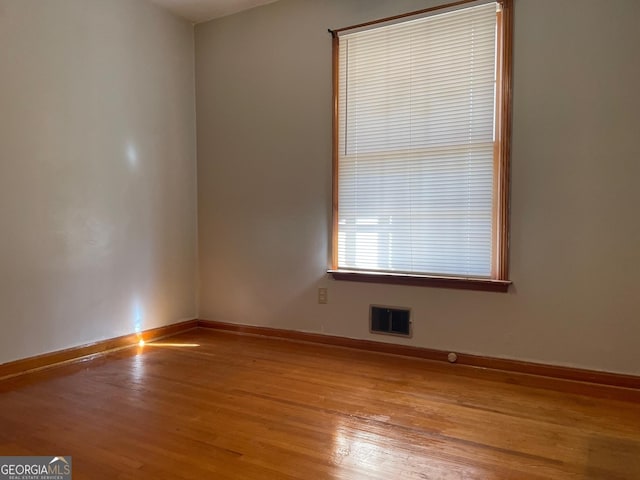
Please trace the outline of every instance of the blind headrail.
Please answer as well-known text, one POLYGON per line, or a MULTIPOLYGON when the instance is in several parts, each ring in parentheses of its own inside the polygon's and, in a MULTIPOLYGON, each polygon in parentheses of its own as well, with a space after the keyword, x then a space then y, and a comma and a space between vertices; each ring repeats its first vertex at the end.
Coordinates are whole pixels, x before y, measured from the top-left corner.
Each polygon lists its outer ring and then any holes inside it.
POLYGON ((461 8, 465 8, 470 6, 483 5, 491 3, 496 3, 501 6, 504 0, 460 0, 449 3, 402 14, 383 18, 350 26, 334 29, 329 28, 328 31, 333 37, 338 37, 345 34, 355 33, 361 31, 393 24, 404 21, 411 17, 416 19, 457 10, 461 8))

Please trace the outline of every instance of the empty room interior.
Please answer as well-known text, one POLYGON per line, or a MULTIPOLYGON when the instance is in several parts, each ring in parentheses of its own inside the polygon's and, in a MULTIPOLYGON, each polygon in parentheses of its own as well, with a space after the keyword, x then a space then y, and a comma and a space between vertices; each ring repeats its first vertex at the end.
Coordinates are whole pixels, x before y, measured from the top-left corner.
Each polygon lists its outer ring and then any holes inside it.
POLYGON ((640 480, 640 113, 640 0, 0 0, 0 478, 25 478, 35 456, 79 479, 221 479, 640 480))

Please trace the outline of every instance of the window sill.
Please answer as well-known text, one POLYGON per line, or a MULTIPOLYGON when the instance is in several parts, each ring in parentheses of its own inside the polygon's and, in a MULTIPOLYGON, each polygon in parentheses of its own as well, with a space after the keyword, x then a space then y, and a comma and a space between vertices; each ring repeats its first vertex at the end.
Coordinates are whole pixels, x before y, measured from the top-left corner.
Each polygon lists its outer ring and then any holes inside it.
POLYGON ((327 272, 332 275, 335 280, 402 285, 458 289, 498 292, 506 293, 512 282, 507 280, 500 280, 462 277, 451 277, 404 274, 363 271, 345 270, 335 270, 331 269, 327 272))

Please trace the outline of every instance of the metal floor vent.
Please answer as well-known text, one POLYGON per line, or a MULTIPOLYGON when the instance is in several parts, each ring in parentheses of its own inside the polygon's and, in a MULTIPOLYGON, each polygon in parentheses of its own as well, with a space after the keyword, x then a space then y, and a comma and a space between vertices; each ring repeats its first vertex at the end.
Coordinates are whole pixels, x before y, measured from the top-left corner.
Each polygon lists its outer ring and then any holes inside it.
POLYGON ((406 308, 379 306, 371 305, 370 312, 370 332, 377 333, 410 337, 411 335, 411 328, 410 309, 406 308))

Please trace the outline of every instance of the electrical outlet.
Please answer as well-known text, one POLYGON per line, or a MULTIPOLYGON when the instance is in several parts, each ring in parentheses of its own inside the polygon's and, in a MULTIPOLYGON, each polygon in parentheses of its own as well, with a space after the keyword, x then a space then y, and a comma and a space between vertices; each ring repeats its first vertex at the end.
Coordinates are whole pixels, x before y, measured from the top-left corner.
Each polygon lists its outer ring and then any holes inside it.
POLYGON ((318 288, 318 303, 321 304, 327 304, 328 302, 328 288, 324 288, 320 287, 322 288, 318 288))

